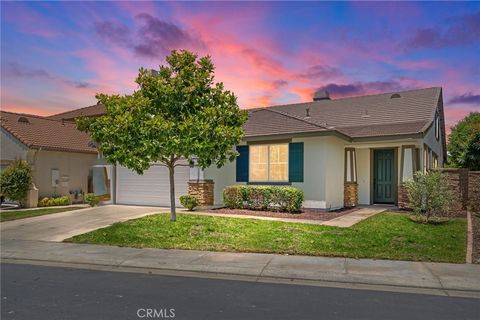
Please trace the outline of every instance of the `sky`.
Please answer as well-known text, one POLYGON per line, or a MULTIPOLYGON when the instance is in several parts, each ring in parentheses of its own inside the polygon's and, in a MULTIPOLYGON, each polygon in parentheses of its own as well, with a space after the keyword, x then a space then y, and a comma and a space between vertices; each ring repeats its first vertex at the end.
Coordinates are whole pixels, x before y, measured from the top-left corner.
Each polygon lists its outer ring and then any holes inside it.
POLYGON ((246 108, 309 101, 316 90, 328 90, 333 99, 337 98, 436 86, 443 87, 447 128, 472 111, 480 111, 480 2, 210 2, 7 2, 1 1, 1 110, 47 115, 96 104, 95 93, 128 94, 137 89, 134 81, 140 67, 158 69, 172 49, 189 49, 201 56, 210 55, 216 68, 215 78, 236 94, 241 108, 246 108))

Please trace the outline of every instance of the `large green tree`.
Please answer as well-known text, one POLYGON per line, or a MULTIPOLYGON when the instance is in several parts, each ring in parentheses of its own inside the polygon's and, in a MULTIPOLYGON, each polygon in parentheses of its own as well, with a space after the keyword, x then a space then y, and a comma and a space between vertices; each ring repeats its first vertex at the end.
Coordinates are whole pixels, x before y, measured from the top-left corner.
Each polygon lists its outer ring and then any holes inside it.
POLYGON ((242 127, 247 118, 246 112, 239 109, 236 96, 231 92, 225 89, 223 84, 214 82, 214 66, 209 56, 200 58, 191 51, 173 51, 166 59, 166 64, 161 66, 158 72, 152 72, 142 68, 136 80, 139 87, 133 94, 126 96, 98 94, 97 98, 105 107, 106 115, 96 118, 81 118, 76 121, 79 129, 90 133, 99 146, 99 150, 109 162, 120 164, 141 174, 158 161, 169 169, 170 188, 171 220, 176 221, 174 172, 176 167, 187 161, 190 165, 195 161, 199 167, 204 168, 214 165, 220 167, 229 161, 233 161, 237 153, 233 147, 240 142, 243 135, 242 127))
MULTIPOLYGON (((475 162, 475 155, 469 155, 468 160, 467 159, 467 150, 475 137, 480 131, 480 112, 471 112, 470 114, 456 124, 452 129, 449 138, 448 148, 450 165, 454 167, 463 167, 468 168, 470 163, 475 162)), ((476 157, 480 157, 480 155, 476 153, 476 157)))

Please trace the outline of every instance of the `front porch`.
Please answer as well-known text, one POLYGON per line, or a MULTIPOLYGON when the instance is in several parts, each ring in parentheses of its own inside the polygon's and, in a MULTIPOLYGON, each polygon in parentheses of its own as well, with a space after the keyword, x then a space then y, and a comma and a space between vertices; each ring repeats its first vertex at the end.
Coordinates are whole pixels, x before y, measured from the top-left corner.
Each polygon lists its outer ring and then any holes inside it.
POLYGON ((405 207, 407 200, 405 189, 403 185, 406 181, 413 178, 415 172, 422 168, 425 170, 432 167, 433 163, 429 166, 429 158, 421 159, 420 155, 427 150, 419 140, 410 141, 404 141, 377 143, 358 143, 346 146, 345 150, 344 191, 344 203, 345 207, 352 207, 360 205, 385 204, 390 205, 395 205, 401 208, 405 207))

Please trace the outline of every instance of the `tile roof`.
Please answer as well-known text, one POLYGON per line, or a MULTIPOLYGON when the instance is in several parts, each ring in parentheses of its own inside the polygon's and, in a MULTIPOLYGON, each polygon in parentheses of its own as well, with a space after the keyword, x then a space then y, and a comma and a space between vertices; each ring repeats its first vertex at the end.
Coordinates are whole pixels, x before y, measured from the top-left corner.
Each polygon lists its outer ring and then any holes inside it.
POLYGON ((77 129, 75 124, 67 121, 65 122, 54 120, 39 116, 1 111, 0 114, 0 121, 1 127, 10 133, 28 147, 36 149, 41 148, 45 150, 74 152, 87 153, 98 153, 90 137, 87 133, 82 132, 77 129))
POLYGON ((101 104, 98 104, 86 107, 65 112, 49 116, 47 118, 55 120, 61 120, 63 119, 68 121, 72 121, 76 118, 82 116, 94 116, 92 117, 104 115, 103 114, 105 113, 105 109, 103 105, 101 104))
MULTIPOLYGON (((310 123, 342 132, 353 138, 371 136, 408 134, 424 132, 432 122, 441 97, 441 87, 430 88, 398 92, 400 98, 391 98, 393 93, 388 93, 331 100, 324 100, 286 105, 272 106, 263 109, 280 112, 306 121, 310 123), (309 116, 307 118, 307 107, 309 116)), ((264 126, 263 119, 259 118, 250 118, 246 127, 254 132, 256 128, 264 126)), ((274 126, 271 134, 277 133, 274 126)))

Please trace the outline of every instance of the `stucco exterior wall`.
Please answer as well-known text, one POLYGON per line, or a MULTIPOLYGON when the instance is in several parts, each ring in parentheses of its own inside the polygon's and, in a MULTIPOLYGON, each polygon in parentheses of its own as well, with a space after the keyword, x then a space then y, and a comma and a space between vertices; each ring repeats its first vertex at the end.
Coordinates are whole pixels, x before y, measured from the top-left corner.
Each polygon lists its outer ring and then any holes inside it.
MULTIPOLYGON (((304 142, 304 182, 300 183, 292 183, 292 185, 303 190, 305 194, 304 206, 312 208, 331 209, 343 207, 344 158, 344 141, 336 137, 306 137, 292 139, 292 142, 304 142)), ((223 190, 226 186, 236 184, 235 180, 236 174, 236 163, 232 162, 219 169, 213 166, 204 170, 204 179, 213 179, 215 183, 214 190, 214 204, 221 204, 223 190)))
POLYGON ((366 149, 356 149, 357 165, 357 174, 359 205, 366 205, 370 204, 370 177, 371 173, 370 156, 370 149, 366 148, 366 149))
MULTIPOLYGON (((440 132, 440 136, 438 140, 436 139, 435 134, 435 126, 433 123, 432 125, 427 131, 425 134, 423 139, 421 140, 422 144, 422 150, 423 148, 423 144, 426 144, 438 157, 439 166, 442 167, 445 159, 443 157, 443 144, 442 135, 440 132)), ((421 167, 422 169, 423 165, 423 157, 421 157, 420 161, 422 166, 421 167)), ((432 156, 430 153, 430 160, 432 156)))
POLYGON ((34 177, 34 182, 39 190, 39 196, 42 197, 56 195, 68 195, 71 190, 81 190, 86 192, 88 187, 88 178, 91 167, 98 156, 94 154, 61 152, 41 150, 37 152, 36 150, 30 150, 27 157, 32 166, 34 177), (59 184, 56 188, 52 186, 52 169, 58 169, 60 176, 59 184))
POLYGON ((9 161, 17 159, 21 159, 25 160, 28 148, 16 138, 2 128, 1 127, 0 151, 2 166, 9 161))

